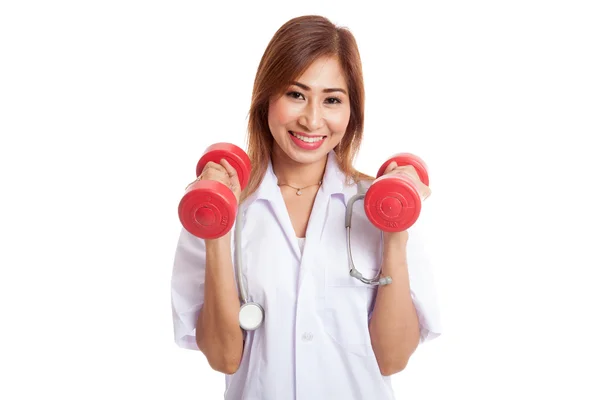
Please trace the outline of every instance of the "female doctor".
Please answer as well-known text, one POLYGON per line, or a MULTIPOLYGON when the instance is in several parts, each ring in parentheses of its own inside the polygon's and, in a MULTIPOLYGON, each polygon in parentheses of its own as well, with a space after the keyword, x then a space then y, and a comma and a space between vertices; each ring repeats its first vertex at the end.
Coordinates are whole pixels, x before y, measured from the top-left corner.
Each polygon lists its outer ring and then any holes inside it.
MULTIPOLYGON (((359 200, 353 207, 349 252, 346 239, 345 216, 349 200, 374 179, 355 170, 352 163, 363 137, 364 97, 361 63, 355 39, 347 29, 339 28, 323 17, 305 16, 289 20, 275 34, 262 57, 255 79, 248 129, 248 154, 253 165, 248 186, 242 193, 236 172, 226 161, 207 164, 198 179, 215 180, 230 186, 239 201, 238 216, 239 236, 232 231, 219 239, 201 240, 182 229, 175 256, 172 280, 172 303, 176 344, 203 352, 212 368, 226 374, 225 399, 246 400, 395 399, 389 376, 402 370, 419 344, 440 335, 439 316, 427 258, 421 249, 418 222, 407 231, 384 234, 370 223, 359 200), (242 329, 239 318, 240 308, 238 281, 234 266, 237 258, 249 302, 259 304, 264 312, 262 323, 255 329, 242 329), (364 278, 390 277, 391 284, 365 283, 349 274, 349 255, 364 278)), ((424 199, 429 195, 429 188, 421 183, 413 167, 399 167, 393 162, 384 173, 410 174, 424 199)))

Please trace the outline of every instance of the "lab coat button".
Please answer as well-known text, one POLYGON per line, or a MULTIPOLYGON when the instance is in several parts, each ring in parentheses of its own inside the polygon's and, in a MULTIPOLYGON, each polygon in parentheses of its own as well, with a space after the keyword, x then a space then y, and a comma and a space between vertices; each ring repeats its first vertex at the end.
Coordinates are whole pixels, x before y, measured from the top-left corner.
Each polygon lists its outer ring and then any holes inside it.
POLYGON ((306 332, 302 335, 302 339, 307 342, 311 341, 313 338, 313 334, 310 332, 306 332))

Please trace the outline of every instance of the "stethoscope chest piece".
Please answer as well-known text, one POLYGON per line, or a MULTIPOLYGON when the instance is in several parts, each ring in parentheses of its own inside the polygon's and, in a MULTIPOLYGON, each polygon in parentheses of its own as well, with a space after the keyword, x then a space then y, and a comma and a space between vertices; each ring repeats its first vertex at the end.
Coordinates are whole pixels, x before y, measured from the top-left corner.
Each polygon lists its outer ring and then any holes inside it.
POLYGON ((264 311, 262 307, 257 303, 249 302, 242 305, 240 309, 239 316, 239 323, 241 328, 247 331, 255 330, 262 324, 264 317, 264 311))

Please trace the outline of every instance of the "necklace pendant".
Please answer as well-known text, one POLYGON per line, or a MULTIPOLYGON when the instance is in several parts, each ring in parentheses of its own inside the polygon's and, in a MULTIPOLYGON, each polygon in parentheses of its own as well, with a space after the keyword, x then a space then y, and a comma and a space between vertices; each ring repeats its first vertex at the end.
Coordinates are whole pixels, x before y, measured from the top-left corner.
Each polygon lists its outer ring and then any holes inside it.
POLYGON ((298 189, 296 193, 299 197, 302 193, 301 189, 298 189))

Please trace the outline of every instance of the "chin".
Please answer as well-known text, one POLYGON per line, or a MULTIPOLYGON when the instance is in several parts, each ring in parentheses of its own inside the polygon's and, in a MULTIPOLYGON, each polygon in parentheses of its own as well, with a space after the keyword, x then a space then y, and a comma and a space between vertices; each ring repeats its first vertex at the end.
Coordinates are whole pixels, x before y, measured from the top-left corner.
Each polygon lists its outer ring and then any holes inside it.
POLYGON ((307 151, 298 148, 291 144, 288 149, 288 151, 285 151, 286 155, 291 159, 296 162, 302 164, 309 164, 314 163, 320 161, 327 156, 329 150, 325 148, 321 148, 317 150, 307 151))

